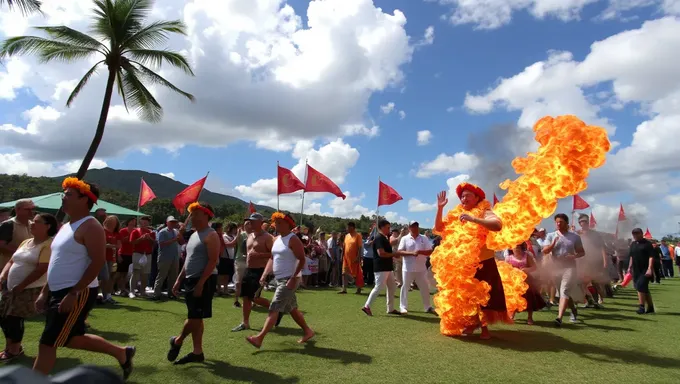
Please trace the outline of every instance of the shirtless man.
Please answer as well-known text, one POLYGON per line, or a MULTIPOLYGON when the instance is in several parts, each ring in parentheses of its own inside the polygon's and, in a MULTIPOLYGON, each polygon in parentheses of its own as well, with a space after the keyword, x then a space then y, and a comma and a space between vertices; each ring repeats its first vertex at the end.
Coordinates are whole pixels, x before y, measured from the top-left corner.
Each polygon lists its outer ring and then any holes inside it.
POLYGON ((246 246, 247 258, 246 262, 247 266, 246 272, 241 283, 241 290, 240 295, 243 299, 243 320, 238 326, 232 329, 233 333, 249 329, 249 318, 253 303, 269 308, 270 302, 264 298, 260 297, 261 289, 260 281, 268 261, 272 256, 271 250, 273 243, 273 237, 263 229, 264 217, 259 213, 254 213, 246 220, 250 221, 253 232, 248 235, 246 246))

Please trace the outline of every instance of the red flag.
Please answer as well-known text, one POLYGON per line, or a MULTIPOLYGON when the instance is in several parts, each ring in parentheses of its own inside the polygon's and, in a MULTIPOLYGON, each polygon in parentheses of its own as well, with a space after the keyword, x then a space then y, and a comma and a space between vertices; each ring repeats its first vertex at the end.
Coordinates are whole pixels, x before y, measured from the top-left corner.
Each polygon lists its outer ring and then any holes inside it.
POLYGON ((251 214, 256 212, 256 209, 253 203, 252 202, 251 200, 249 203, 249 211, 251 214))
POLYGON ((590 213, 590 217, 589 224, 590 228, 595 228, 597 224, 597 223, 594 216, 592 212, 590 213))
POLYGON ((618 219, 618 221, 626 221, 627 219, 625 215, 624 209, 621 203, 620 205, 620 209, 618 219))
POLYGON ((645 234, 644 235, 645 240, 646 239, 652 239, 653 237, 651 233, 647 227, 645 234))
POLYGON ((379 191, 378 206, 391 205, 403 199, 401 195, 400 196, 398 192, 388 185, 380 181, 379 184, 379 191))
POLYGON ((201 192, 207 177, 206 175, 205 177, 199 180, 192 184, 176 195, 172 202, 175 207, 180 214, 184 214, 186 206, 191 203, 198 201, 201 192))
POLYGON ((307 165, 307 176, 305 188, 305 192, 326 192, 331 193, 338 197, 340 197, 344 200, 346 197, 341 190, 332 180, 322 173, 307 165))
POLYGON ((586 201, 577 194, 573 196, 573 206, 572 211, 581 210, 583 210, 589 208, 590 206, 586 201))
POLYGON ((493 197, 493 205, 495 206, 499 201, 496 195, 495 194, 494 192, 493 197))
POLYGON ((295 175, 291 170, 278 166, 277 183, 277 195, 292 193, 300 190, 305 188, 305 185, 295 175))
POLYGON ((147 203, 156 198, 156 196, 152 190, 146 183, 142 178, 141 181, 140 190, 138 202, 138 207, 142 207, 143 206, 147 203))

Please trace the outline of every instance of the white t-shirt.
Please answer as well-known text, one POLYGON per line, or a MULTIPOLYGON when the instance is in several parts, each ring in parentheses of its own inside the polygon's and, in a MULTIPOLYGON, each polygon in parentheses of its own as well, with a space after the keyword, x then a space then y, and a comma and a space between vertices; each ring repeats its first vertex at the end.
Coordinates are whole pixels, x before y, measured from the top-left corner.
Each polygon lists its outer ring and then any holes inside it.
MULTIPOLYGON (((234 259, 235 253, 235 247, 233 246, 231 247, 225 247, 226 255, 227 259, 234 259)), ((225 243, 234 241, 235 236, 232 236, 225 233, 224 235, 223 233, 223 239, 225 243)))
MULTIPOLYGON (((431 250, 433 246, 431 242, 427 237, 420 235, 414 239, 411 234, 409 234, 401 238, 398 248, 399 251, 405 251, 410 252, 431 250)), ((426 264, 427 260, 427 256, 423 255, 416 256, 403 256, 403 271, 410 272, 426 272, 427 270, 426 264)))
MULTIPOLYGON (((21 243, 21 244, 15 252, 12 257, 13 262, 9 272, 7 284, 10 290, 14 288, 18 285, 35 270, 39 263, 49 263, 51 252, 51 248, 52 239, 48 239, 40 244, 34 245, 32 239, 28 239, 21 243)), ((47 274, 45 274, 29 285, 25 288, 42 288, 47 282, 47 274)))

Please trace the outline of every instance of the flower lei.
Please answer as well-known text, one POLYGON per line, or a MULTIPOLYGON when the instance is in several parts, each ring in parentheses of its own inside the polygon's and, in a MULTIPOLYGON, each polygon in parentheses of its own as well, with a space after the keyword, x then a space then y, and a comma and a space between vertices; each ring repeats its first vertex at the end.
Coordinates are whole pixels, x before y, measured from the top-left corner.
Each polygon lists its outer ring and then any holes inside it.
POLYGON ((293 218, 289 215, 282 212, 274 212, 271 217, 271 224, 275 226, 275 221, 278 219, 282 219, 286 221, 290 224, 292 228, 295 228, 296 224, 293 218))
POLYGON ((78 190, 81 194, 86 196, 94 203, 96 203, 98 199, 91 191, 90 185, 83 181, 75 177, 68 177, 63 180, 62 185, 62 189, 68 189, 70 188, 78 190))
POLYGON ((211 218, 215 217, 214 216, 214 213, 210 210, 208 208, 204 207, 197 202, 193 202, 195 203, 190 204, 188 208, 187 209, 190 214, 194 212, 195 210, 199 210, 203 212, 211 218))

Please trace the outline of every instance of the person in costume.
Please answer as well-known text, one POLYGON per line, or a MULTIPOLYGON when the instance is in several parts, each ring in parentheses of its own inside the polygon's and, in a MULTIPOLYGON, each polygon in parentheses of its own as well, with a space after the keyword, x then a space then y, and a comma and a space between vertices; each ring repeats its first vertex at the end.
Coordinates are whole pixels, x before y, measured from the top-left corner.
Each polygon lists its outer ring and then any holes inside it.
POLYGON ((528 247, 526 243, 522 243, 514 247, 513 252, 505 256, 505 261, 514 267, 523 271, 528 275, 526 281, 529 287, 523 297, 527 302, 527 325, 533 325, 533 312, 543 309, 546 305, 546 304, 540 292, 540 284, 530 275, 537 270, 537 263, 533 255, 528 252, 528 247))
MULTIPOLYGON (((454 280, 443 286, 440 281, 440 294, 444 300, 453 292, 468 288, 470 282, 478 289, 484 289, 482 281, 488 284, 488 300, 480 300, 480 304, 475 304, 477 310, 474 314, 466 310, 466 317, 461 313, 462 308, 450 310, 446 313, 441 313, 443 323, 464 324, 463 334, 468 335, 472 334, 477 328, 481 328, 481 339, 490 339, 488 325, 499 322, 512 323, 512 318, 508 315, 502 281, 494 257, 494 251, 486 247, 486 237, 489 231, 496 232, 502 230, 502 222, 493 212, 484 192, 480 187, 470 183, 462 183, 456 187, 456 193, 462 203, 448 213, 446 220, 442 218, 443 209, 448 203, 446 192, 442 191, 437 196, 438 208, 436 216, 434 229, 436 233, 442 235, 442 244, 446 246, 449 223, 453 220, 459 220, 464 231, 470 235, 470 241, 479 242, 482 250, 474 257, 459 250, 450 254, 461 260, 449 260, 448 265, 463 264, 459 268, 467 268, 470 263, 479 265, 471 281, 454 280)), ((433 269, 435 274, 442 273, 439 261, 436 257, 432 261, 433 269)), ((454 329, 447 334, 455 335, 461 332, 454 329)))

